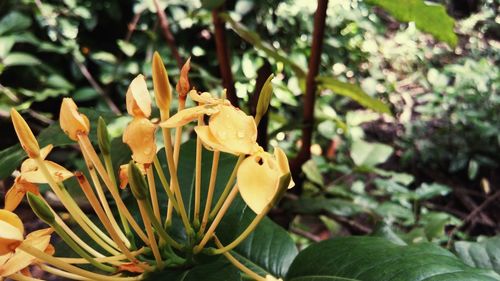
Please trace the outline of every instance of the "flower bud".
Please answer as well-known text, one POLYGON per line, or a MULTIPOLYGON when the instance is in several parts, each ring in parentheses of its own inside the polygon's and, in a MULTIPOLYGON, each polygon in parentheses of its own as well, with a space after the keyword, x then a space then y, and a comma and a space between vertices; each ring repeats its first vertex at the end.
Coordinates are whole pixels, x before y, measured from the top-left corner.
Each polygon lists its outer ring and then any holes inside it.
POLYGON ((147 187, 146 182, 140 170, 135 164, 133 161, 130 161, 128 165, 128 172, 129 184, 131 189, 134 196, 137 200, 145 200, 147 195, 147 187))
POLYGON ((268 110, 268 107, 270 103, 272 95, 272 90, 273 90, 271 82, 275 75, 271 74, 265 82, 260 92, 256 110, 256 123, 258 123, 268 110))
POLYGON ((89 120, 85 115, 78 112, 78 107, 71 98, 64 98, 61 105, 60 114, 59 120, 61 128, 68 136, 71 140, 78 141, 78 134, 88 135, 90 128, 89 120))
POLYGON ((155 96, 157 105, 160 110, 168 112, 170 109, 170 103, 172 98, 170 82, 169 81, 168 75, 162 60, 158 52, 155 52, 153 58, 152 69, 152 73, 154 89, 155 96))
POLYGON ((55 221, 55 217, 53 213, 48 206, 45 201, 44 201, 38 196, 30 192, 27 193, 28 202, 35 214, 43 221, 50 225, 52 225, 55 221))
POLYGON ((135 78, 133 79, 127 91, 126 96, 126 103, 127 111, 131 116, 138 117, 143 117, 148 118, 151 113, 151 99, 144 76, 140 74, 135 78))
POLYGON ((103 118, 99 116, 97 134, 99 147, 101 151, 104 155, 109 155, 110 153, 110 141, 108 132, 106 124, 103 118))
POLYGON ((185 99, 190 89, 189 78, 188 80, 188 75, 190 68, 190 62, 191 58, 188 58, 188 59, 185 63, 181 69, 180 77, 178 82, 176 86, 176 89, 179 95, 180 100, 181 99, 185 99))
POLYGON ((11 114, 13 125, 19 140, 22 147, 26 152, 30 158, 37 158, 40 154, 40 149, 37 141, 34 135, 26 122, 18 112, 13 108, 11 110, 11 114))

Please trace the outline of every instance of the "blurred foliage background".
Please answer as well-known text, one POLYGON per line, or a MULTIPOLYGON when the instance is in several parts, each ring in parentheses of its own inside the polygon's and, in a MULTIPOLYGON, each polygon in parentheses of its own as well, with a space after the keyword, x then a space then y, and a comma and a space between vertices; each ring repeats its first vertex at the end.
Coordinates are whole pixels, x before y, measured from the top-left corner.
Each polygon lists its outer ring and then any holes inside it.
MULTIPOLYGON (((499 204, 500 180, 500 118, 499 71, 500 47, 499 4, 496 0, 433 1, 445 6, 449 15, 455 19, 454 28, 458 37, 450 40, 450 34, 430 35, 421 31, 431 32, 414 23, 401 23, 383 9, 360 0, 336 0, 328 5, 315 108, 314 133, 310 150, 312 157, 300 167, 295 176, 300 178, 301 188, 287 196, 271 216, 292 233, 301 247, 333 236, 370 233, 391 225, 407 242, 432 241, 445 244, 452 233, 470 241, 481 235, 496 235, 500 230, 499 204)), ((223 86, 219 66, 212 10, 224 1, 175 0, 159 1, 159 11, 153 1, 25 0, 1 0, 0 5, 0 147, 3 159, 12 155, 17 140, 10 122, 9 111, 11 106, 23 112, 36 132, 53 139, 50 129, 57 118, 61 97, 70 96, 80 105, 108 115, 114 137, 119 137, 128 119, 118 115, 125 110, 125 93, 131 79, 141 72, 151 78, 151 58, 155 49, 161 53, 174 86, 180 65, 191 56, 190 84, 200 90, 220 93, 223 86)), ((314 1, 228 0, 219 8, 234 87, 241 108, 249 113, 255 110, 255 95, 269 74, 275 73, 271 110, 261 143, 284 147, 291 159, 300 151, 303 101, 313 31, 314 1)), ((1 171, 3 192, 10 186, 15 163, 2 162, 1 171)), ((75 163, 74 154, 65 151, 55 155, 60 162, 75 163)))

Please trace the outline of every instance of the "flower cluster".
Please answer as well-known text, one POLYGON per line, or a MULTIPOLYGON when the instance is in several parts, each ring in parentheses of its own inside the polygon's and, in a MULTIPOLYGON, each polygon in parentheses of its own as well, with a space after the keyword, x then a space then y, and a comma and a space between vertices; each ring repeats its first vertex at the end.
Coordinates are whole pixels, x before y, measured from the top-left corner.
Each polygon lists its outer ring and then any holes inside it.
POLYGON ((287 189, 293 187, 286 154, 276 146, 273 154, 266 152, 257 143, 257 124, 268 107, 270 91, 262 91, 256 117, 249 116, 226 100, 223 92, 220 98, 189 88, 189 59, 182 69, 176 89, 179 95, 177 113, 170 116, 172 94, 168 76, 160 56, 155 52, 153 59, 153 80, 155 101, 160 113, 160 121, 151 117, 153 104, 144 75, 138 75, 131 83, 126 94, 126 109, 132 120, 125 128, 122 139, 132 152, 132 159, 115 170, 111 156, 112 149, 105 121, 101 117, 97 127, 99 154, 89 138, 91 127, 88 118, 78 111, 77 105, 68 97, 62 101, 59 122, 62 130, 79 145, 88 170, 71 172, 58 164, 46 159, 52 149, 52 145, 41 148, 26 122, 16 110, 11 110, 12 120, 21 145, 29 157, 21 165, 20 172, 6 195, 4 209, 0 210, 0 280, 7 277, 17 280, 30 280, 30 265, 36 266, 49 273, 76 280, 143 280, 151 272, 166 268, 196 264, 198 255, 223 255, 252 279, 259 280, 279 280, 272 276, 260 276, 236 260, 229 252, 247 238, 287 189), (188 188, 179 185, 178 168, 183 126, 196 121, 196 155, 193 164, 195 168, 194 199, 194 211, 187 210, 181 194, 188 188), (238 194, 256 214, 254 221, 231 243, 224 246, 217 237, 215 230, 238 194), (40 183, 48 184, 86 237, 81 237, 48 205, 37 187, 40 183), (14 211, 25 196, 36 215, 51 227, 25 234, 23 224, 14 211), (234 154, 238 159, 221 195, 214 199, 220 153, 234 154), (80 207, 66 189, 64 181, 72 177, 76 179, 99 221, 95 222, 80 207), (202 178, 201 167, 203 148, 213 152, 208 191, 202 195, 201 182, 202 178), (56 257, 50 241, 53 231, 81 258, 56 257), (176 239, 171 235, 173 215, 180 217, 184 227, 185 239, 176 239), (128 186, 133 194, 141 221, 134 216, 130 204, 123 201, 122 192, 128 186), (157 130, 161 132, 168 169, 165 171, 158 157, 157 130), (160 202, 158 194, 164 191, 168 197, 168 202, 160 202), (186 108, 187 97, 197 105, 186 108), (86 264, 95 267, 96 271, 80 266, 86 264), (204 195, 205 206, 200 206, 204 195))

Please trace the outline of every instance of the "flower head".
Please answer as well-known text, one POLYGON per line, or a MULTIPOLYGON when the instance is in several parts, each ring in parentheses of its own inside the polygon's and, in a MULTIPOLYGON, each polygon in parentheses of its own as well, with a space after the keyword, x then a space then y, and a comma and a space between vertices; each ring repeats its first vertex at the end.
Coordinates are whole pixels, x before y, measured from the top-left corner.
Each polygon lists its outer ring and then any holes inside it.
POLYGON ((130 85, 126 94, 126 99, 127 111, 131 116, 136 117, 141 117, 148 118, 151 114, 151 99, 144 76, 140 74, 135 78, 132 81, 130 85))
POLYGON ((85 115, 78 112, 78 108, 74 101, 70 98, 64 98, 61 105, 60 114, 59 120, 61 128, 68 136, 71 140, 78 141, 78 134, 82 134, 87 135, 90 130, 90 126, 88 118, 85 115))
POLYGON ((123 137, 123 142, 127 144, 132 151, 132 156, 133 160, 141 164, 152 163, 156 154, 156 149, 155 136, 156 126, 150 121, 146 118, 134 118, 128 125, 124 132, 123 137))
MULTIPOLYGON (((32 183, 49 183, 45 176, 38 167, 37 162, 33 159, 27 159, 22 163, 20 171, 21 171, 21 178, 26 181, 32 183)), ((61 182, 73 176, 73 173, 72 173, 60 165, 54 162, 48 160, 44 160, 44 163, 50 173, 56 182, 61 182)), ((49 145, 40 150, 40 155, 42 159, 45 159, 52 149, 53 145, 49 145)))
MULTIPOLYGON (((245 159, 241 164, 237 173, 237 183, 241 196, 249 207, 257 214, 261 213, 268 204, 272 201, 278 190, 280 178, 284 175, 290 172, 287 159, 285 154, 280 148, 276 147, 273 155, 267 152, 261 151, 254 154, 245 159)), ((295 185, 292 180, 287 188, 291 188, 295 185)))
POLYGON ((11 110, 11 114, 13 125, 22 147, 27 153, 29 157, 34 158, 39 155, 39 146, 37 141, 31 130, 26 122, 16 110, 12 108, 11 110))

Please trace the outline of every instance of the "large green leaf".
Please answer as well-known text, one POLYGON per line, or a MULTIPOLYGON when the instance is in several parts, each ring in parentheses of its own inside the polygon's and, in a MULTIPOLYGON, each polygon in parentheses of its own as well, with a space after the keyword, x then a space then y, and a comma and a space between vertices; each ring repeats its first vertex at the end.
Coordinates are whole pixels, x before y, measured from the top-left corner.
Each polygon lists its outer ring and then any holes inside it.
POLYGON ((416 244, 407 246, 395 244, 383 238, 375 237, 348 237, 328 240, 309 247, 299 254, 292 264, 286 278, 287 281, 316 281, 339 280, 362 281, 480 281, 500 281, 500 276, 493 272, 476 269, 465 264, 451 253, 436 245, 427 243, 416 244))
POLYGON ((340 81, 332 77, 319 76, 317 79, 320 88, 329 89, 335 93, 344 96, 348 97, 359 103, 360 105, 378 112, 383 113, 391 114, 389 107, 384 103, 370 96, 363 91, 359 86, 352 84, 340 81))
POLYGON ((500 273, 500 235, 495 237, 487 238, 482 240, 478 242, 474 242, 460 241, 455 243, 454 248, 459 257, 468 265, 480 268, 488 269, 492 269, 498 273, 500 273))
POLYGON ((455 20, 447 14, 444 6, 435 3, 431 3, 421 0, 400 0, 396 1, 392 0, 367 0, 367 3, 379 6, 394 16, 397 20, 405 22, 415 22, 415 24, 419 29, 432 35, 439 40, 448 43, 450 46, 455 47, 458 40, 457 35, 453 32, 455 20))

